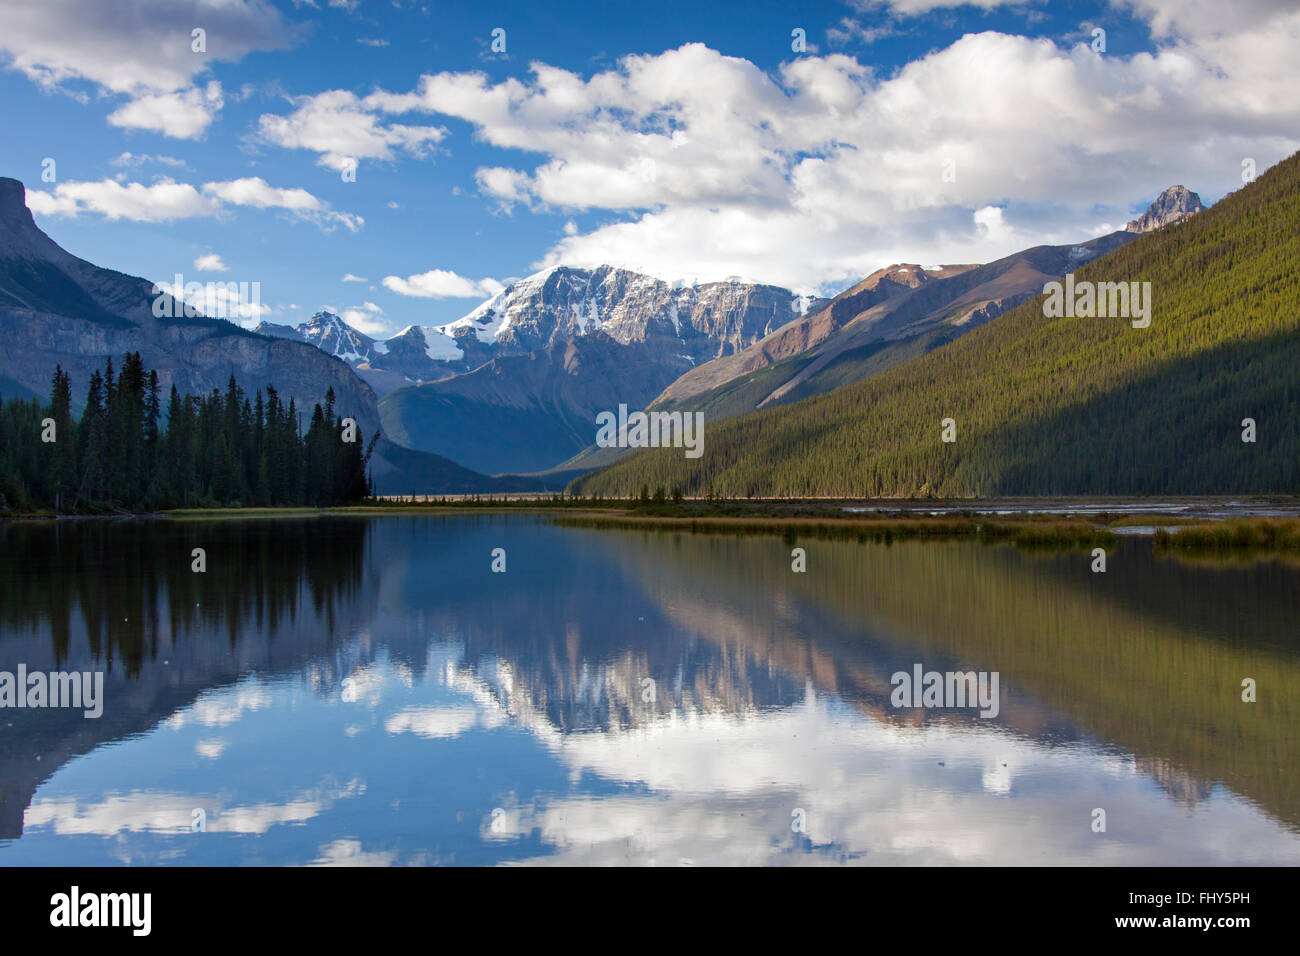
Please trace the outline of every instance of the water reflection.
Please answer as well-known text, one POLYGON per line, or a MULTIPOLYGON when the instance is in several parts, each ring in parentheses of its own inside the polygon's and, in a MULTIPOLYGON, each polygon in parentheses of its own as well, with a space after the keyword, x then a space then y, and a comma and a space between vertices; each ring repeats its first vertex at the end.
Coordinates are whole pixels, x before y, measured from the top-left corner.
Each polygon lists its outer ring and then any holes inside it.
POLYGON ((877 544, 808 541, 809 573, 791 574, 788 544, 771 539, 558 529, 526 516, 186 522, 92 521, 0 525, 0 669, 106 669, 106 713, 96 722, 66 711, 0 710, 0 863, 842 863, 1294 863, 1300 856, 1300 788, 1288 772, 1300 743, 1300 658, 1292 634, 1300 592, 1295 568, 1268 563, 1220 569, 1156 559, 1146 542, 1123 542, 1104 575, 1091 574, 1087 554, 1032 555, 968 542, 877 544), (889 705, 889 675, 918 661, 930 668, 1000 671, 1000 716, 984 721, 973 711, 897 710, 889 705), (1241 678, 1257 679, 1259 703, 1240 702, 1241 678), (508 573, 489 572, 495 547, 507 549, 508 573), (206 548, 207 573, 190 571, 192 548, 206 548), (1107 832, 1090 830, 1095 807, 1107 809, 1107 832))

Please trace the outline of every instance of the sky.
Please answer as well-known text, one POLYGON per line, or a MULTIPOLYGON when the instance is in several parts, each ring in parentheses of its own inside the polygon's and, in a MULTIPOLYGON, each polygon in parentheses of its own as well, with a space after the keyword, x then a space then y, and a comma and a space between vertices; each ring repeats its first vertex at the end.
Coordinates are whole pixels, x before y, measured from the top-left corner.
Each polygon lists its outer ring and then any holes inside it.
POLYGON ((554 265, 617 265, 681 283, 739 278, 831 295, 886 264, 984 262, 1039 243, 1073 243, 1120 228, 1169 184, 1185 184, 1210 204, 1300 147, 1300 3, 1290 0, 1117 0, 960 4, 931 0, 855 0, 851 2, 441 3, 353 0, 6 0, 0 8, 0 174, 23 180, 38 225, 67 250, 102 266, 160 281, 259 283, 259 303, 244 303, 237 321, 296 324, 325 308, 371 336, 453 321, 515 279, 554 265))

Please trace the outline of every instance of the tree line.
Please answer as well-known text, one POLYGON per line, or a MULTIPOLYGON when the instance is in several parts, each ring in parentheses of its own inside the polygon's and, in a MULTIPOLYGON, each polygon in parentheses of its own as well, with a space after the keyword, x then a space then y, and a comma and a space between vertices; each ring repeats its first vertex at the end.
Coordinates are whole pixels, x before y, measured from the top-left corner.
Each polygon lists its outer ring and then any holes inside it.
POLYGON ((61 366, 54 370, 48 404, 35 398, 0 400, 0 511, 52 511, 63 513, 119 511, 138 512, 178 507, 269 506, 334 506, 366 499, 374 490, 367 470, 377 432, 366 447, 359 427, 335 414, 333 388, 315 406, 304 434, 293 398, 286 405, 273 385, 250 398, 231 375, 226 391, 182 396, 173 384, 164 408, 157 371, 146 369, 139 353, 126 353, 116 374, 110 357, 103 372, 91 372, 83 414, 73 419, 71 380, 61 366))

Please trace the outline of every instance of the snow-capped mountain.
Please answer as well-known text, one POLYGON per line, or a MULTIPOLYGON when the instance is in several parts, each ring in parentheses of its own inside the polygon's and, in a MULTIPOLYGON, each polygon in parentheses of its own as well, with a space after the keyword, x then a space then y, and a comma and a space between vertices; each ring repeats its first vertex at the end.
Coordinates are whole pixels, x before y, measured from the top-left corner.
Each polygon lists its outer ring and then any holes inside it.
MULTIPOLYGON (((349 363, 382 395, 405 386, 444 379, 479 368, 497 358, 529 355, 573 338, 600 334, 629 349, 627 358, 630 363, 653 362, 671 378, 700 363, 739 351, 774 329, 824 304, 825 300, 766 285, 729 281, 683 286, 608 265, 589 270, 558 266, 517 281, 461 318, 440 326, 412 325, 382 342, 360 332, 335 313, 323 311, 296 327, 262 322, 255 332, 307 342, 349 363)), ((639 377, 629 368, 630 380, 639 377)))
MULTIPOLYGON (((164 398, 173 384, 183 394, 202 394, 225 389, 232 375, 249 394, 271 385, 306 415, 332 389, 338 415, 355 418, 365 438, 373 437, 381 422, 375 393, 349 366, 351 360, 382 349, 334 315, 319 315, 297 329, 273 325, 260 334, 223 319, 188 314, 149 280, 103 268, 69 254, 35 225, 22 182, 0 176, 0 372, 0 394, 6 397, 48 396, 52 371, 59 365, 71 376, 74 409, 82 408, 91 374, 127 352, 139 352, 147 368, 157 371, 164 398), (348 364, 329 358, 322 350, 350 359, 348 364)), ((448 460, 400 446, 381 435, 370 464, 380 491, 472 492, 538 489, 541 483, 519 479, 495 480, 472 472, 448 460)))
POLYGON ((316 346, 323 351, 353 365, 369 362, 386 351, 385 346, 354 328, 339 316, 327 311, 319 311, 310 320, 295 327, 267 322, 259 323, 254 330, 260 334, 304 341, 316 346))
POLYGON ((650 276, 604 265, 590 270, 558 266, 517 281, 463 317, 436 330, 459 343, 472 334, 475 342, 518 354, 551 345, 558 338, 603 332, 622 345, 662 338, 677 341, 694 363, 730 353, 817 306, 822 301, 773 286, 732 281, 687 285, 673 284, 650 276))
POLYGON ((384 397, 380 412, 397 439, 422 450, 438 448, 453 459, 490 472, 525 472, 549 468, 591 443, 595 412, 625 403, 637 409, 684 372, 720 356, 733 354, 774 330, 821 306, 825 301, 772 286, 734 281, 680 285, 607 265, 589 270, 558 266, 517 281, 458 320, 439 327, 413 326, 381 344, 388 351, 357 369, 384 397))

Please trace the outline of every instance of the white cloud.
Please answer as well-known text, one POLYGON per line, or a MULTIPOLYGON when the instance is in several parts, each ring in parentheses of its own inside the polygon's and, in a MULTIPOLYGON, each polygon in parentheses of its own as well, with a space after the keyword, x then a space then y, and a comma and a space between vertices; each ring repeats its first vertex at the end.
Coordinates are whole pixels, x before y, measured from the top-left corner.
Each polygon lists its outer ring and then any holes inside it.
POLYGON ((440 142, 447 132, 440 127, 385 124, 375 112, 375 104, 348 91, 334 90, 293 100, 297 108, 287 116, 264 114, 259 121, 259 133, 264 141, 286 148, 307 150, 319 153, 319 164, 335 170, 342 170, 363 159, 393 160, 395 148, 414 156, 423 156, 429 144, 440 142))
POLYGON ((382 285, 389 290, 405 296, 431 298, 488 298, 500 292, 504 287, 500 282, 490 278, 474 280, 461 276, 453 271, 435 269, 405 278, 391 275, 382 279, 382 285))
POLYGON ((361 216, 333 211, 327 203, 301 188, 274 188, 259 177, 246 177, 237 180, 205 184, 204 191, 229 204, 259 208, 283 209, 300 218, 314 222, 323 228, 331 228, 335 225, 342 225, 354 232, 360 228, 364 221, 361 216))
POLYGON ((832 46, 841 47, 851 43, 871 44, 882 38, 893 35, 896 31, 892 24, 887 23, 883 25, 867 26, 853 17, 843 17, 838 25, 828 28, 826 32, 828 40, 832 46))
MULTIPOLYGON (((281 49, 291 44, 296 34, 273 5, 265 0, 119 0, 110 4, 96 0, 6 0, 0 7, 0 53, 7 54, 8 65, 44 88, 69 91, 70 84, 90 82, 101 93, 127 96, 132 100, 112 114, 109 121, 120 126, 149 129, 182 138, 193 138, 207 127, 221 103, 209 97, 210 85, 201 92, 195 81, 216 60, 235 62, 251 52, 281 49), (193 51, 192 30, 204 29, 206 52, 193 51)), ((74 94, 86 102, 84 90, 74 94)))
POLYGON ((179 139, 195 139, 206 131, 223 104, 221 84, 213 80, 202 90, 192 88, 179 92, 142 95, 110 114, 107 121, 113 126, 148 130, 179 139))
POLYGON ((37 214, 74 218, 84 213, 97 213, 111 220, 122 219, 144 222, 159 222, 198 217, 215 217, 232 206, 283 210, 295 218, 312 222, 327 231, 340 224, 355 232, 365 222, 360 216, 334 211, 327 203, 301 188, 283 189, 273 187, 260 178, 249 177, 231 181, 206 183, 200 188, 166 179, 147 186, 134 182, 125 184, 108 179, 97 182, 69 181, 57 184, 51 192, 27 189, 27 205, 37 214))
MULTIPOLYGON (((510 152, 476 170, 477 189, 494 204, 545 213, 583 211, 614 213, 592 228, 563 235, 536 265, 613 263, 676 279, 752 276, 799 289, 829 291, 890 261, 987 261, 1029 244, 1078 242, 1103 222, 1124 222, 1139 210, 1134 205, 1178 181, 1212 198, 1240 186, 1241 158, 1253 157, 1262 169, 1300 147, 1300 103, 1294 95, 1294 63, 1300 59, 1300 10, 1279 0, 1254 0, 1240 17, 1207 0, 1114 0, 1148 21, 1159 40, 1154 52, 1097 55, 1084 41, 1070 45, 994 32, 968 34, 883 76, 846 54, 796 57, 772 73, 695 43, 654 55, 627 55, 616 67, 588 77, 534 61, 527 77, 494 82, 480 72, 426 74, 413 90, 313 100, 322 128, 364 126, 358 111, 379 121, 401 113, 456 117, 470 124, 478 141, 510 152), (540 160, 520 161, 514 151, 540 155, 540 160)), ((908 16, 951 4, 898 0, 887 11, 908 16)), ((311 143, 327 165, 335 140, 311 143)), ((408 295, 414 277, 385 284, 408 295)), ((294 117, 263 117, 270 128, 294 117)))
POLYGON ((364 302, 357 306, 349 306, 338 312, 339 317, 358 332, 364 333, 373 338, 386 333, 389 326, 389 322, 382 309, 372 302, 364 302))
POLYGON ((1007 225, 1004 220, 1002 208, 995 206, 985 206, 975 211, 972 218, 976 226, 982 234, 996 240, 1000 240, 1006 237, 1009 232, 1007 225))
POLYGON ((131 167, 153 163, 175 167, 186 167, 185 161, 175 157, 159 154, 134 154, 130 152, 124 152, 109 162, 111 165, 121 167, 131 167))
POLYGON ((342 277, 341 281, 346 282, 358 282, 363 283, 368 281, 366 278, 358 276, 349 272, 342 277))
POLYGON ((210 253, 197 257, 194 261, 194 266, 201 271, 220 272, 228 271, 226 265, 219 254, 210 253))
POLYGON ((97 182, 68 181, 59 184, 49 193, 28 188, 26 194, 27 205, 37 214, 74 218, 82 213, 93 212, 112 220, 123 219, 142 222, 160 222, 186 218, 215 216, 220 210, 219 204, 189 184, 164 180, 149 186, 134 182, 123 185, 111 179, 97 182))

